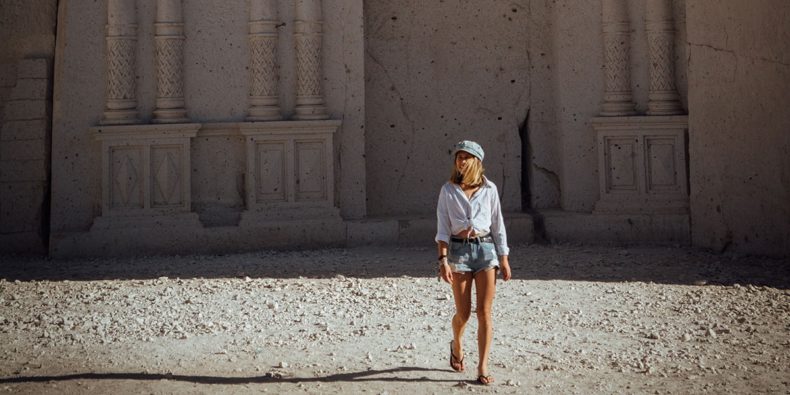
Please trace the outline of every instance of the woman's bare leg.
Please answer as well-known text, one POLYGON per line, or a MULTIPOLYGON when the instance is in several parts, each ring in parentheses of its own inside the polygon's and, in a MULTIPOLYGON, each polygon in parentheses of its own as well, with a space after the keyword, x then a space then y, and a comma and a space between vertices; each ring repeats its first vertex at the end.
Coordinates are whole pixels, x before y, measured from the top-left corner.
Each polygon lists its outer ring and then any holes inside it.
POLYGON ((478 368, 478 375, 488 375, 488 358, 493 336, 492 311, 492 306, 494 298, 496 285, 496 270, 492 269, 476 273, 474 279, 476 290, 476 300, 478 324, 478 345, 480 357, 478 368))
POLYGON ((462 339, 465 328, 471 314, 472 277, 472 273, 453 273, 453 280, 452 285, 456 310, 452 320, 453 335, 454 339, 453 346, 453 353, 459 360, 463 358, 462 348, 462 339))

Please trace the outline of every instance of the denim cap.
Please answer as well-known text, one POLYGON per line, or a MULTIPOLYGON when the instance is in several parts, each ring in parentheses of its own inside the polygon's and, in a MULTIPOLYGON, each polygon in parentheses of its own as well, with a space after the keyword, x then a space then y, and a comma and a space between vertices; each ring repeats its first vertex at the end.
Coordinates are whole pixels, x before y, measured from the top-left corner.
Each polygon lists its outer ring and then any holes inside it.
POLYGON ((484 158, 484 152, 481 146, 477 143, 473 141, 468 140, 464 140, 455 144, 454 149, 454 156, 460 151, 464 151, 476 157, 482 161, 484 158))

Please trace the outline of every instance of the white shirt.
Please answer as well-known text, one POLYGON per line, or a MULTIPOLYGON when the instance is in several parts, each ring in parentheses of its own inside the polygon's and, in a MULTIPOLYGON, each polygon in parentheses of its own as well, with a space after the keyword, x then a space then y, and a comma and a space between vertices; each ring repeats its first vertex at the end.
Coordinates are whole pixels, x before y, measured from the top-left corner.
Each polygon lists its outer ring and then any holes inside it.
POLYGON ((435 242, 443 241, 449 244, 451 236, 473 227, 475 234, 489 234, 493 237, 498 256, 508 255, 507 237, 497 188, 494 183, 484 177, 484 184, 469 199, 459 185, 449 182, 443 185, 440 192, 437 205, 437 232, 435 242))

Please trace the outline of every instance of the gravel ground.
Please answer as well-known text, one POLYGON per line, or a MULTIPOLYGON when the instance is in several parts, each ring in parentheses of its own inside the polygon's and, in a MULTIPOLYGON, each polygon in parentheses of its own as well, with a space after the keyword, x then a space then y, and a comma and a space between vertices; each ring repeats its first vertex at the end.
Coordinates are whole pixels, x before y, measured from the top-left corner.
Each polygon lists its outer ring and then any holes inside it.
POLYGON ((0 391, 19 393, 416 393, 478 392, 518 393, 790 393, 790 264, 788 260, 713 254, 686 248, 633 247, 629 249, 564 245, 520 245, 510 251, 514 280, 499 283, 494 308, 495 337, 490 361, 496 384, 486 387, 474 384, 476 359, 476 322, 473 316, 467 331, 466 374, 449 370, 450 319, 454 310, 449 287, 435 279, 434 248, 366 248, 279 252, 269 251, 231 255, 164 257, 64 261, 0 257, 0 391))

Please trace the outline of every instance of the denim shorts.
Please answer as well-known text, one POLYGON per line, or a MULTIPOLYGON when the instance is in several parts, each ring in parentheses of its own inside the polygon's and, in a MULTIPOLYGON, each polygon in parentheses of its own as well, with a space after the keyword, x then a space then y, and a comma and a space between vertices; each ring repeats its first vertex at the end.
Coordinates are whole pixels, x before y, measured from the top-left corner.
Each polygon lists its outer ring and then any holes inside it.
POLYGON ((473 274, 492 268, 499 268, 499 263, 494 243, 486 242, 479 243, 463 241, 465 242, 451 241, 449 248, 448 260, 453 272, 470 272, 473 274))

